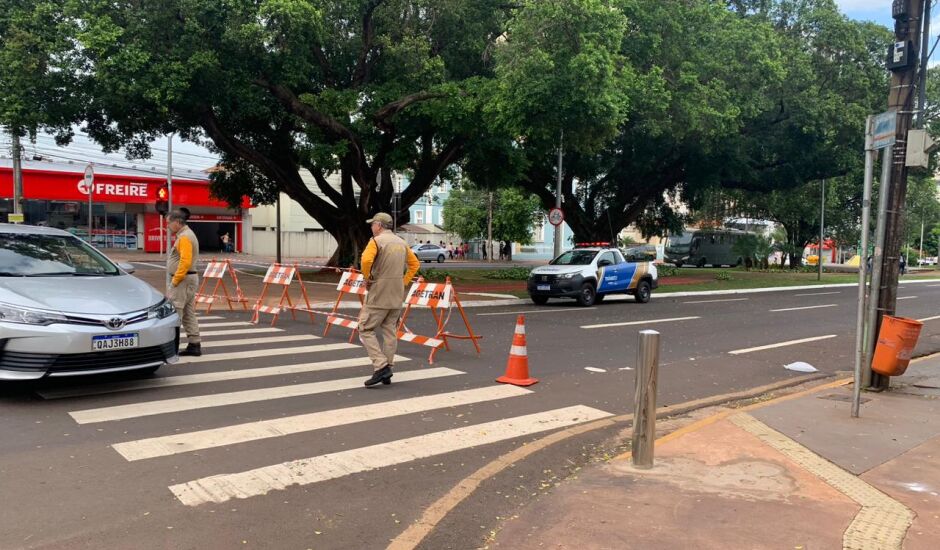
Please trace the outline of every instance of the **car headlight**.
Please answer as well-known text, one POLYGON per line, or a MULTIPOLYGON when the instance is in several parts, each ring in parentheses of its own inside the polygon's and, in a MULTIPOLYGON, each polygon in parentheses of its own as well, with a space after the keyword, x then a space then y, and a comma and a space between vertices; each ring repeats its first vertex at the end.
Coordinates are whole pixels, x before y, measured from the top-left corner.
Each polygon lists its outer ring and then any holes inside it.
POLYGON ((174 306, 169 300, 165 299, 155 306, 151 307, 148 311, 148 319, 163 319, 177 312, 174 306))
POLYGON ((22 324, 45 326, 57 323, 67 322, 66 316, 59 313, 23 307, 0 303, 0 321, 22 324))
POLYGON ((578 275, 578 273, 576 272, 571 272, 569 273, 560 274, 557 278, 564 279, 571 279, 578 275))

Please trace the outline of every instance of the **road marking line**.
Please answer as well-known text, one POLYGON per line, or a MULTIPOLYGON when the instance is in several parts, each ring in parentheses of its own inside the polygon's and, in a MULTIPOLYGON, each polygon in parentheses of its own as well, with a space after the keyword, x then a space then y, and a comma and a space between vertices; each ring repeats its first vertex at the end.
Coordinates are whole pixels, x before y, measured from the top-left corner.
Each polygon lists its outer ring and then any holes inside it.
MULTIPOLYGON (((750 298, 734 298, 732 299, 721 299, 709 300, 693 301, 681 302, 684 304, 693 304, 710 303, 723 302, 746 301, 750 298)), ((666 297, 669 295, 665 295, 662 297, 666 297)))
POLYGON ((917 320, 920 322, 925 322, 940 319, 940 315, 936 316, 930 317, 927 318, 917 320))
POLYGON ((914 299, 919 297, 917 296, 907 296, 903 297, 899 297, 895 299, 897 300, 901 300, 914 299))
POLYGON ((607 372, 606 369, 594 367, 584 367, 584 369, 590 372, 594 372, 605 373, 607 372))
POLYGON ((655 319, 640 321, 625 322, 604 324, 586 325, 581 326, 582 329, 589 329, 602 328, 626 326, 651 324, 668 322, 700 319, 700 316, 690 316, 688 317, 669 318, 659 319, 655 319))
POLYGON ((157 264, 142 262, 138 262, 134 261, 136 262, 130 262, 136 265, 141 265, 155 268, 160 269, 166 269, 166 266, 157 264))
MULTIPOLYGON (((260 368, 250 368, 218 372, 172 376, 89 385, 37 392, 44 399, 56 399, 94 395, 204 383, 306 373, 370 365, 372 361, 366 357, 353 358, 260 368)), ((396 364, 411 360, 406 357, 396 355, 396 364)))
POLYGON ((492 293, 480 292, 463 292, 462 295, 468 295, 490 297, 496 298, 515 299, 519 297, 514 295, 492 293))
MULTIPOLYGON (((360 388, 363 382, 363 377, 351 378, 285 386, 170 399, 75 411, 69 413, 77 423, 84 424, 111 421, 230 405, 301 396, 360 388)), ((463 372, 446 368, 432 368, 394 374, 396 381, 415 381, 464 374, 463 372)))
POLYGON ((788 341, 778 343, 755 347, 730 351, 728 353, 733 355, 737 355, 770 349, 810 342, 828 339, 836 337, 838 335, 833 334, 829 335, 820 336, 788 341))
POLYGON ((553 308, 543 309, 506 312, 488 313, 475 314, 478 316, 490 316, 513 315, 539 313, 556 313, 564 311, 573 311, 571 312, 585 311, 597 309, 596 307, 576 308, 571 307, 563 309, 557 308, 553 308))
POLYGON ((222 316, 210 316, 198 315, 198 321, 213 320, 221 320, 226 318, 222 316))
POLYGON ((184 505, 193 506, 212 502, 219 503, 235 498, 247 498, 296 485, 306 485, 460 450, 507 440, 609 417, 610 413, 584 406, 574 406, 565 408, 432 433, 371 446, 317 456, 232 474, 222 474, 171 486, 170 490, 184 505))
POLYGON ((500 385, 352 407, 210 429, 187 433, 170 435, 115 444, 111 446, 128 461, 140 460, 300 433, 379 419, 496 400, 531 394, 530 390, 509 385, 500 385))
POLYGON ((837 304, 825 304, 823 305, 818 305, 799 307, 788 308, 776 309, 768 310, 771 312, 783 312, 803 310, 823 308, 836 307, 839 305, 837 304))
POLYGON ((215 336, 229 336, 260 333, 284 332, 284 329, 272 327, 259 327, 257 328, 241 329, 210 331, 200 331, 200 337, 215 336))
POLYGON ((321 344, 306 346, 286 348, 259 349, 234 352, 202 355, 198 357, 184 357, 179 360, 176 365, 228 360, 277 356, 319 352, 358 348, 358 345, 346 343, 334 343, 332 344, 321 344))
POLYGON ((251 323, 243 321, 234 322, 230 322, 208 323, 199 323, 200 328, 219 328, 226 327, 247 326, 251 326, 251 323))
POLYGON ((931 288, 940 287, 940 284, 936 285, 925 285, 929 288, 931 288))
POLYGON ((298 341, 309 341, 322 339, 320 336, 305 334, 301 335, 291 335, 267 337, 242 339, 211 341, 202 343, 202 348, 228 347, 230 346, 268 344, 298 341))
POLYGON ((815 296, 828 295, 841 294, 841 292, 837 291, 832 292, 810 293, 795 294, 792 296, 815 296))

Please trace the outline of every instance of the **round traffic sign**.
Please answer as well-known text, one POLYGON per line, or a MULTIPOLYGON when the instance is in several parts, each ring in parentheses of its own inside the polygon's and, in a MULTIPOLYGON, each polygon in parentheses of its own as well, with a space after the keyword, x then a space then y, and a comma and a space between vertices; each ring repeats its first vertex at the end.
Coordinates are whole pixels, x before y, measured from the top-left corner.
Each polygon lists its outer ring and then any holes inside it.
POLYGON ((93 190, 94 178, 94 171, 92 165, 88 164, 85 169, 84 174, 85 193, 92 194, 93 190))
POLYGON ((559 208, 555 207, 550 209, 548 215, 548 220, 552 225, 557 226, 564 222, 564 212, 559 208))

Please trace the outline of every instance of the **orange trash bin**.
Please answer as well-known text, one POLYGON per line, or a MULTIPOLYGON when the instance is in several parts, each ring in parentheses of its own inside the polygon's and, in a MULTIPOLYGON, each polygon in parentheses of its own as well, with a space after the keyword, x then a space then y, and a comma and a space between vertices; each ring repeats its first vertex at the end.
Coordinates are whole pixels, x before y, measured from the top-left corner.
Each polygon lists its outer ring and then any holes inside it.
POLYGON ((873 371, 886 376, 900 376, 906 371, 924 323, 911 319, 884 315, 871 367, 873 371))

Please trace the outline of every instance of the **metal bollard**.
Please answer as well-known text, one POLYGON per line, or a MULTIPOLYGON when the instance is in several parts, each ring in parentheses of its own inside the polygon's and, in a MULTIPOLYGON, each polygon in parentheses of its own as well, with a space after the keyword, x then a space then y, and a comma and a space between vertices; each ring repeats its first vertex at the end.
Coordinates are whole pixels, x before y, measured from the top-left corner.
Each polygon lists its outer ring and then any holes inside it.
POLYGON ((639 332, 639 343, 637 355, 637 366, 634 419, 632 445, 632 460, 634 467, 642 469, 653 468, 654 454, 656 407, 660 333, 653 330, 644 330, 639 332))

